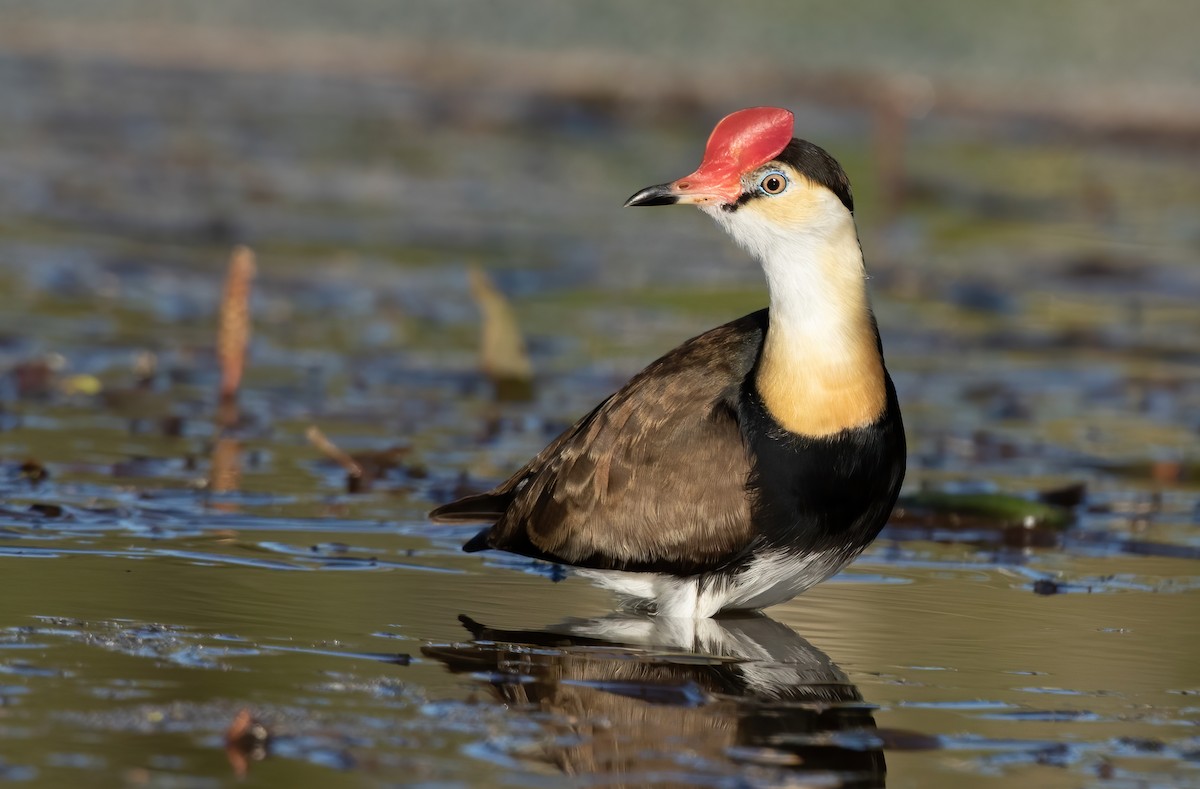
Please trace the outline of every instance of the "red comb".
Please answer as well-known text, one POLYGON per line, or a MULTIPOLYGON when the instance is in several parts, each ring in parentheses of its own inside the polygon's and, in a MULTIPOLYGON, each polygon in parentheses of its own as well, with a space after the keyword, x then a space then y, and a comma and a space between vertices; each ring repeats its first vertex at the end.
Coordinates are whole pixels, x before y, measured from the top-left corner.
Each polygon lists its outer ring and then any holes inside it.
POLYGON ((679 195, 695 195, 687 202, 706 203, 716 198, 732 204, 742 192, 741 179, 744 174, 775 158, 791 141, 793 125, 793 113, 780 108, 758 107, 737 111, 723 118, 715 127, 709 138, 701 165, 695 172, 671 184, 679 195))
POLYGON ((793 127, 793 114, 785 109, 769 107, 757 107, 740 110, 724 117, 715 127, 708 140, 703 160, 695 175, 705 180, 727 177, 737 177, 771 160, 791 142, 793 127))

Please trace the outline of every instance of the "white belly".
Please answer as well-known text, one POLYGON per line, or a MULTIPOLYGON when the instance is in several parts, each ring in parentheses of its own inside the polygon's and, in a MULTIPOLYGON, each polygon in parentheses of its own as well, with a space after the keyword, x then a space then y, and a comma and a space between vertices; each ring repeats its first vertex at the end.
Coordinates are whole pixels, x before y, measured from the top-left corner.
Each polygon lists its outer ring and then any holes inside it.
POLYGON ((654 606, 659 616, 686 618, 704 618, 713 616, 721 611, 759 609, 787 601, 835 573, 854 557, 839 551, 793 556, 782 552, 757 556, 740 572, 731 576, 720 575, 684 577, 661 574, 595 570, 579 570, 580 574, 602 586, 632 600, 634 606, 654 606))

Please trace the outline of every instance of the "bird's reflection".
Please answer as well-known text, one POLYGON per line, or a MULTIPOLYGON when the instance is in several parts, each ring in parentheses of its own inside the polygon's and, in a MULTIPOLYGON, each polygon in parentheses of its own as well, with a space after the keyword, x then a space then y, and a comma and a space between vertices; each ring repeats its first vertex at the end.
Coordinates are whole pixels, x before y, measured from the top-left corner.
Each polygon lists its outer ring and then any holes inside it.
POLYGON ((553 764, 567 774, 602 778, 606 785, 679 785, 775 782, 782 770, 819 776, 823 785, 878 787, 884 785, 885 765, 869 704, 832 660, 785 625, 761 615, 691 621, 617 615, 591 620, 573 620, 542 630, 497 630, 460 616, 473 639, 467 643, 428 646, 422 651, 456 673, 470 673, 485 682, 496 701, 533 713, 546 732, 531 757, 553 764))

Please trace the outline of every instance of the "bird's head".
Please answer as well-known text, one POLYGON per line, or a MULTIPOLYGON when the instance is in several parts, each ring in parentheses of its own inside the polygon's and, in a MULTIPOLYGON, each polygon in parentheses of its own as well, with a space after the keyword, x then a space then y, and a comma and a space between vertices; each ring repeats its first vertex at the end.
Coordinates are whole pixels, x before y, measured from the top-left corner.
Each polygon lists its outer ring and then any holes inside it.
POLYGON ((737 111, 720 120, 710 135, 700 167, 691 174, 674 181, 645 188, 628 199, 625 206, 694 204, 715 218, 742 246, 761 254, 785 238, 794 238, 797 233, 822 233, 852 221, 853 203, 849 180, 838 162, 821 148, 809 142, 793 138, 793 113, 781 108, 759 107, 737 111))

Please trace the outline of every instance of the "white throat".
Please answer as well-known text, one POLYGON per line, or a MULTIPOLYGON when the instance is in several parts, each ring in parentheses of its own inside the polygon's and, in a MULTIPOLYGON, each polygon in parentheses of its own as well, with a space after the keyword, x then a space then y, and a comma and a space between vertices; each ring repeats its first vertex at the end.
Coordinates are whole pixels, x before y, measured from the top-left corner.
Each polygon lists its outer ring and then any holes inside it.
POLYGON ((820 436, 868 424, 882 413, 886 400, 882 361, 879 356, 866 288, 866 273, 852 215, 831 191, 820 189, 810 191, 807 201, 799 205, 794 201, 777 209, 764 198, 731 213, 717 208, 705 208, 732 237, 762 264, 770 294, 770 322, 756 383, 768 409, 780 424, 795 433, 820 436))
POLYGON ((760 262, 767 280, 771 311, 771 333, 786 335, 778 338, 790 342, 816 342, 835 355, 855 333, 868 306, 865 285, 866 275, 853 217, 832 193, 821 191, 813 212, 793 223, 781 221, 778 214, 743 209, 733 212, 716 209, 706 209, 736 242, 760 262))

